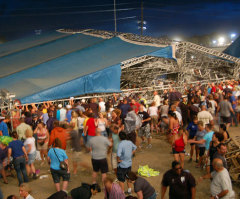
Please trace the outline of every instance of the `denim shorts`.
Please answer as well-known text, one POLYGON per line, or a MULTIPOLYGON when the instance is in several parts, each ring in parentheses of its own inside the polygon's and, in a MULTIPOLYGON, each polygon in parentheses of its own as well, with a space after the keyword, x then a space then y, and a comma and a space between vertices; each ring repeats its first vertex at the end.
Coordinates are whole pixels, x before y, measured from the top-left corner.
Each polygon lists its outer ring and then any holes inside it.
POLYGON ((29 165, 33 163, 35 161, 36 157, 36 151, 31 154, 28 154, 28 160, 27 164, 29 165))
POLYGON ((65 170, 55 170, 51 168, 50 169, 54 183, 59 183, 60 181, 61 176, 63 179, 63 181, 69 181, 70 179, 70 173, 66 173, 68 172, 65 170))

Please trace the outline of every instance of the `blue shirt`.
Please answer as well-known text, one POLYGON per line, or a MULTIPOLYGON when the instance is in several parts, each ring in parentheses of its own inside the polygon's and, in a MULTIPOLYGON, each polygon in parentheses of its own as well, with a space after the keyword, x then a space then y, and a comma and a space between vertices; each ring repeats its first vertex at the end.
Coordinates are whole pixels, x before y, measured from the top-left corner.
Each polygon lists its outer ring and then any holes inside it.
POLYGON ((3 121, 0 123, 0 131, 2 131, 3 136, 9 136, 7 124, 3 121))
POLYGON ((234 109, 235 111, 236 107, 236 104, 234 104, 232 103, 237 101, 236 100, 235 96, 232 95, 232 97, 231 95, 229 101, 231 102, 233 110, 234 109))
MULTIPOLYGON (((198 131, 196 134, 196 140, 199 141, 203 139, 207 132, 204 130, 202 131, 198 131)), ((203 144, 197 144, 198 147, 205 147, 205 143, 203 144)))
POLYGON ((195 125, 193 122, 189 123, 188 127, 187 128, 187 129, 189 132, 189 136, 191 139, 194 138, 194 137, 196 134, 198 130, 198 127, 196 123, 195 125))
POLYGON ((72 110, 68 110, 66 115, 68 123, 69 122, 70 124, 71 120, 72 115, 71 117, 72 110))
POLYGON ((64 161, 64 160, 68 159, 68 155, 67 157, 65 150, 58 148, 54 148, 54 149, 53 151, 53 148, 51 148, 48 153, 48 157, 49 157, 51 161, 50 168, 55 169, 53 170, 58 170, 62 169, 60 167, 60 161, 64 161), (56 154, 54 153, 56 152, 56 154), (57 156, 55 155, 57 154, 57 156), (58 158, 56 157, 58 156, 58 158), (59 158, 59 160, 57 159, 59 158), (55 150, 55 152, 54 151, 55 150))
POLYGON ((132 152, 137 149, 136 145, 134 145, 131 141, 125 140, 124 140, 119 143, 117 151, 117 155, 120 159, 121 160, 123 161, 121 162, 120 162, 118 166, 122 168, 128 168, 132 166, 132 152))
POLYGON ((13 140, 13 141, 9 143, 8 148, 11 148, 12 150, 12 157, 15 158, 19 157, 24 155, 24 153, 22 149, 23 145, 24 146, 22 141, 18 140, 13 140))
POLYGON ((212 142, 212 137, 214 133, 212 130, 211 132, 209 132, 206 134, 204 134, 206 135, 202 138, 207 141, 205 143, 206 150, 209 150, 210 144, 211 140, 212 142))
POLYGON ((56 117, 57 120, 60 121, 60 110, 57 110, 56 117))

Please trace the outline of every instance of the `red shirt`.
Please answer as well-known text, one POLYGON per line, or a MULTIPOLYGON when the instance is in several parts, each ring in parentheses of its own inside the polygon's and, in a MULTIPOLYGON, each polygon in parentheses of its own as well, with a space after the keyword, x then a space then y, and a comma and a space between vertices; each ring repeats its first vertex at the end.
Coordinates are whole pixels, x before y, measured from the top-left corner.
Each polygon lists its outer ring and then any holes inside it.
POLYGON ((130 106, 132 107, 136 114, 138 113, 140 106, 140 104, 136 102, 137 103, 133 104, 131 102, 130 106))
POLYGON ((96 128, 94 120, 94 118, 89 118, 86 124, 87 128, 88 126, 87 132, 89 136, 95 136, 96 134, 95 135, 96 128))

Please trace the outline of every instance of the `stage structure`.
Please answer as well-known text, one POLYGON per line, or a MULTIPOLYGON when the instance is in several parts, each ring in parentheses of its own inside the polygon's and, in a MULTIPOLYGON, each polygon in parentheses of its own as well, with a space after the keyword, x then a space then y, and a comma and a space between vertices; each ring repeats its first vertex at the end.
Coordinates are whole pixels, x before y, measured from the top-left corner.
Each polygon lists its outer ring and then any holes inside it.
MULTIPOLYGON (((218 51, 195 44, 188 42, 178 42, 160 38, 155 38, 127 33, 118 33, 107 31, 93 30, 89 29, 87 30, 79 30, 81 33, 109 38, 117 36, 130 42, 137 44, 154 45, 152 46, 165 47, 171 45, 173 49, 173 56, 176 59, 170 59, 151 56, 146 56, 137 57, 124 61, 121 66, 122 71, 121 78, 121 90, 124 90, 132 88, 140 88, 144 91, 144 88, 153 87, 159 88, 159 83, 165 85, 169 84, 169 82, 173 82, 174 85, 182 88, 184 84, 198 81, 213 82, 217 82, 229 79, 239 79, 240 65, 240 59, 218 51)), ((67 30, 67 32, 72 33, 72 30, 67 30)))
MULTIPOLYGON (((184 91, 186 84, 196 84, 201 81, 201 84, 215 83, 232 79, 239 79, 240 65, 240 59, 215 50, 188 42, 180 42, 169 40, 165 38, 156 38, 125 33, 87 29, 74 30, 70 29, 59 29, 57 32, 37 38, 30 38, 22 41, 27 45, 15 45, 16 42, 6 44, 8 51, 4 48, 1 55, 5 59, 2 59, 2 66, 9 65, 8 70, 1 74, 0 80, 2 87, 7 89, 16 94, 16 98, 21 100, 24 105, 32 102, 39 103, 46 101, 67 101, 72 95, 77 99, 94 97, 106 96, 110 93, 122 91, 124 96, 130 93, 137 93, 150 96, 154 90, 162 91, 175 88, 180 91, 184 91), (107 85, 113 86, 113 82, 109 79, 116 75, 116 71, 103 71, 117 68, 119 77, 114 79, 115 83, 115 87, 101 90, 96 90, 93 84, 92 74, 97 74, 99 70, 103 76, 100 80, 108 80, 112 83, 105 84, 99 88, 103 88, 107 85), (56 74, 60 69, 65 70, 67 66, 73 69, 65 73, 64 80, 54 76, 49 79, 49 74, 56 74), (9 64, 9 58, 22 65, 15 67, 15 63, 9 64), (32 56, 36 59, 29 61, 21 57, 32 56), (92 71, 87 71, 89 76, 85 78, 84 74, 86 67, 92 71), (91 82, 89 84, 77 82, 83 79, 91 82), (106 62, 100 68, 98 60, 102 60, 106 62), (37 52, 42 55, 41 59, 34 55, 37 52), (119 48, 121 47, 122 56, 119 58, 119 48), (166 48, 165 55, 161 54, 161 50, 166 48), (82 64, 82 58, 78 54, 85 58, 82 64), (42 77, 46 79, 49 81, 42 81, 42 77), (58 46, 65 46, 64 50, 58 46), (88 89, 89 86, 94 87, 94 89, 88 89), (68 93, 63 93, 66 91, 75 91, 68 93), (108 73, 110 78, 105 78, 108 73), (44 73, 50 70, 47 75, 44 73), (84 71, 80 71, 82 66, 84 71), (78 87, 83 84, 83 88, 78 87), (35 87, 36 82, 39 84, 35 87), (132 52, 130 56, 128 52, 132 52), (14 60, 11 56, 15 56, 14 60), (94 66, 94 70, 90 68, 94 66)), ((0 108, 9 108, 9 103, 2 103, 0 108)))

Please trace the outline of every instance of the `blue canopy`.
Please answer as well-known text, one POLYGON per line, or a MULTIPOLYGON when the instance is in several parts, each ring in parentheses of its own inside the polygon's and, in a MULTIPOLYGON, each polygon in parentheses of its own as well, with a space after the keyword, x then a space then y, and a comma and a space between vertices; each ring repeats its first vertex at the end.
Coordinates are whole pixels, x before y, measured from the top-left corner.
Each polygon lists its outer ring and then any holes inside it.
POLYGON ((16 98, 20 99, 23 104, 28 103, 52 100, 93 93, 120 92, 121 62, 134 57, 150 54, 154 52, 158 56, 172 58, 172 51, 171 47, 162 48, 149 46, 138 45, 126 42, 117 37, 105 40, 101 38, 80 34, 65 36, 53 41, 47 41, 38 45, 30 46, 20 51, 9 53, 10 54, 0 59, 0 68, 2 72, 0 78, 0 89, 6 89, 15 94, 16 98))
POLYGON ((240 58, 240 37, 238 37, 228 48, 223 51, 223 52, 227 54, 235 57, 240 58))

